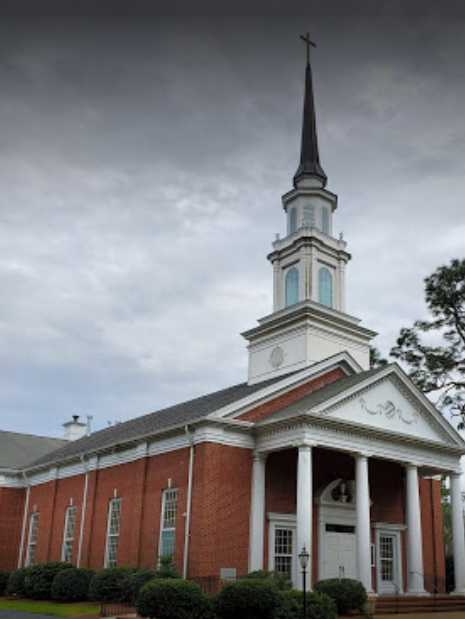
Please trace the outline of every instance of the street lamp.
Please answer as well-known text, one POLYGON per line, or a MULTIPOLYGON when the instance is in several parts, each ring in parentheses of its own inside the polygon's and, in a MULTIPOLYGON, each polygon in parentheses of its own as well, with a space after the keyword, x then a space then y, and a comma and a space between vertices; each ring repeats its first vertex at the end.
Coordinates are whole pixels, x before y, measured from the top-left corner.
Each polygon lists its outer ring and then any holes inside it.
POLYGON ((300 564, 302 569, 303 587, 303 618, 306 619, 306 572, 310 557, 310 555, 305 546, 304 546, 298 556, 300 564))

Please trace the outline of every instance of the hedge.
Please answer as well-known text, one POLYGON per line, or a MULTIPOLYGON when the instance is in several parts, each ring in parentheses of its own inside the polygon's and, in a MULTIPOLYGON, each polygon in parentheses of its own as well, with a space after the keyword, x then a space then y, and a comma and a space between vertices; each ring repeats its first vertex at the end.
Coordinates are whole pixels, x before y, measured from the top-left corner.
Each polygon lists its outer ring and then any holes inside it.
POLYGON ((215 603, 215 611, 220 619, 274 619, 274 615, 280 607, 280 593, 276 585, 269 579, 249 579, 245 578, 233 583, 226 585, 220 592, 216 598, 215 603))
POLYGON ((3 596, 6 590, 10 574, 9 572, 4 571, 0 571, 0 596, 3 596))
POLYGON ((91 570, 80 568, 74 568, 64 569, 57 573, 53 580, 51 591, 51 596, 53 600, 65 602, 76 602, 88 599, 89 588, 90 582, 95 573, 91 570))
POLYGON ((365 589, 359 581, 351 579, 327 579, 316 583, 314 589, 321 593, 325 593, 335 601, 338 613, 344 615, 354 611, 364 611, 367 601, 367 594, 365 589))
POLYGON ((26 593, 25 588, 25 578, 30 569, 31 568, 21 568, 12 572, 9 577, 6 589, 7 596, 25 597, 26 593))
MULTIPOLYGON (((310 592, 306 594, 306 619, 337 619, 337 607, 334 601, 328 596, 322 593, 314 592, 310 592)), ((303 593, 295 590, 280 592, 281 603, 279 608, 275 614, 273 619, 301 619, 303 616, 303 593)))
POLYGON ((102 569, 93 576, 90 582, 89 591, 89 599, 102 602, 120 602, 129 601, 130 597, 129 578, 135 571, 134 569, 125 567, 115 567, 102 569))
POLYGON ((127 577, 126 585, 123 586, 127 587, 127 593, 125 596, 130 603, 135 604, 140 591, 144 585, 152 580, 157 577, 157 573, 153 570, 147 569, 141 569, 134 572, 127 577))
POLYGON ((247 574, 247 575, 241 578, 250 579, 257 579, 261 580, 265 579, 269 579, 276 585, 279 590, 288 590, 292 588, 292 584, 290 580, 285 576, 277 572, 271 571, 261 570, 257 570, 247 574))
POLYGON ((211 602, 202 592, 199 586, 194 583, 178 579, 169 578, 165 579, 155 579, 145 585, 140 591, 136 605, 139 616, 160 619, 213 619, 211 602))
POLYGON ((50 599, 51 595, 51 589, 53 581, 57 573, 65 569, 72 569, 72 564, 61 562, 49 562, 49 563, 37 565, 30 567, 27 572, 24 579, 24 588, 26 597, 33 599, 50 599))

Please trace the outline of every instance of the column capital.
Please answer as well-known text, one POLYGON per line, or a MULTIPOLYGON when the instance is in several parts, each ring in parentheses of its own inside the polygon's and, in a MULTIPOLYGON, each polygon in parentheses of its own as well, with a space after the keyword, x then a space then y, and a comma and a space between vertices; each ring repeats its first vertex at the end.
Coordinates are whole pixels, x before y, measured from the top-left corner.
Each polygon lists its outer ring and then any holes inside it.
POLYGON ((461 468, 459 469, 451 470, 449 473, 450 477, 459 478, 461 478, 463 474, 463 470, 461 468))
POLYGON ((267 452, 263 452, 255 450, 254 450, 252 455, 254 461, 266 461, 268 454, 267 452))
POLYGON ((362 458, 364 459, 368 459, 372 457, 372 453, 367 451, 358 451, 353 453, 353 457, 356 459, 362 458))
POLYGON ((423 465, 417 461, 406 461, 401 463, 401 465, 407 470, 411 469, 415 469, 417 470, 423 465))
POLYGON ((300 449, 302 448, 306 448, 310 449, 317 446, 317 443, 308 439, 303 439, 301 440, 297 440, 292 443, 292 447, 300 449))

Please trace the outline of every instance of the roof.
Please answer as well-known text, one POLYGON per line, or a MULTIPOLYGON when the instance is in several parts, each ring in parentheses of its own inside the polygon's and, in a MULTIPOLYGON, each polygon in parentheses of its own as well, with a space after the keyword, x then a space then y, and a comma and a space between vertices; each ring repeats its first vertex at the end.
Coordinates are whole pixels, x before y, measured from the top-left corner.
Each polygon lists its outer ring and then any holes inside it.
MULTIPOLYGON (((315 407, 327 401, 345 391, 386 370, 386 368, 395 364, 389 364, 389 366, 383 366, 365 371, 342 378, 323 387, 309 394, 300 400, 290 405, 281 411, 287 415, 299 411, 304 405, 307 410, 315 407)), ((264 424, 272 418, 263 419, 264 424)), ((272 420, 274 421, 276 417, 275 415, 272 420)))
POLYGON ((254 384, 242 383, 154 412, 123 422, 96 432, 67 444, 51 453, 43 454, 34 461, 30 460, 30 468, 52 464, 77 457, 83 454, 111 447, 119 443, 124 443, 152 435, 171 428, 188 424, 206 417, 219 409, 242 399, 274 383, 286 378, 289 374, 254 384))
POLYGON ((316 126, 316 120, 311 69, 310 62, 307 62, 305 76, 305 88, 301 145, 301 153, 299 166, 294 177, 294 186, 302 178, 308 176, 315 176, 320 178, 324 185, 326 185, 327 177, 320 163, 316 126))
POLYGON ((35 460, 45 456, 51 452, 55 451, 61 447, 68 444, 67 440, 5 431, 0 431, 0 469, 18 470, 26 466, 35 460))

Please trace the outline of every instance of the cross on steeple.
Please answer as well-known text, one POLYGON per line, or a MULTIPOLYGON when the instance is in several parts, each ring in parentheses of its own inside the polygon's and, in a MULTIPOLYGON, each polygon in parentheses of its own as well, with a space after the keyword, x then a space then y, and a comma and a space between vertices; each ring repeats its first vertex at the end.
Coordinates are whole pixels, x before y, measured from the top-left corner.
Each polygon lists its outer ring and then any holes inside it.
POLYGON ((306 44, 306 51, 307 65, 311 64, 310 63, 310 46, 315 47, 316 49, 316 44, 312 41, 311 41, 309 32, 307 32, 306 35, 300 35, 300 39, 306 44))

